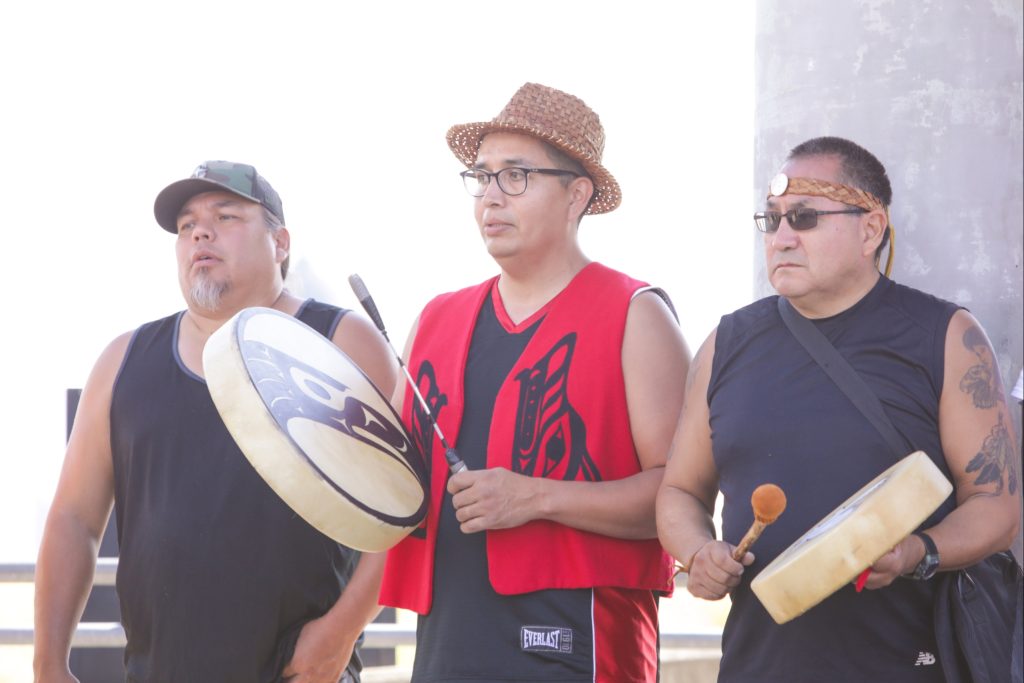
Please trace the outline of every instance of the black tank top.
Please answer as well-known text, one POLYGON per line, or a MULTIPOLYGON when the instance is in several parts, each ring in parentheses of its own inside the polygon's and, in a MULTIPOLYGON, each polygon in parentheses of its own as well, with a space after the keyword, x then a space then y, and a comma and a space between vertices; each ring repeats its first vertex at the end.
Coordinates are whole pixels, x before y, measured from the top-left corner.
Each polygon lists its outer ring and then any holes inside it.
MULTIPOLYGON (((457 680, 461 683, 492 683, 496 680, 513 681, 588 681, 593 679, 593 656, 591 638, 591 589, 547 590, 517 595, 498 595, 488 581, 486 533, 462 534, 447 491, 441 506, 434 573, 434 598, 430 614, 418 618, 417 650, 412 681, 422 683, 457 680), (574 629, 573 655, 547 651, 524 651, 521 645, 521 628, 532 625, 574 629)), ((465 373, 465 411, 457 441, 459 453, 470 469, 484 469, 492 415, 498 390, 540 324, 540 320, 518 333, 506 331, 496 316, 491 296, 484 302, 473 333, 465 373)))
MULTIPOLYGON (((236 446, 215 408, 204 380, 184 367, 176 348, 182 312, 141 326, 133 336, 114 386, 110 417, 115 489, 115 510, 121 555, 116 581, 127 638, 125 661, 128 681, 180 683, 184 682, 247 683, 276 681, 291 656, 302 625, 326 612, 337 601, 353 570, 358 553, 329 539, 297 516, 263 481, 236 446)), ((347 311, 309 300, 296 316, 329 338, 347 311)), ((360 665, 356 654, 348 668, 357 675, 360 665)))
MULTIPOLYGON (((787 509, 751 549, 757 558, 731 596, 732 605, 725 628, 720 681, 730 683, 862 682, 867 681, 939 683, 944 680, 937 657, 932 620, 934 582, 899 578, 887 588, 858 593, 848 585, 806 613, 779 627, 750 590, 750 582, 769 562, 847 498, 897 460, 878 433, 823 372, 783 324, 776 307, 777 297, 769 297, 721 318, 708 393, 714 457, 723 495, 723 539, 736 544, 752 522, 750 495, 759 483, 776 482, 787 494, 787 509)), ((833 317, 813 321, 879 397, 910 452, 923 449, 948 479, 950 476, 938 433, 938 406, 943 384, 946 329, 957 306, 883 278, 853 307, 833 317)), ((956 502, 950 497, 922 526, 932 526, 952 510, 956 502)))

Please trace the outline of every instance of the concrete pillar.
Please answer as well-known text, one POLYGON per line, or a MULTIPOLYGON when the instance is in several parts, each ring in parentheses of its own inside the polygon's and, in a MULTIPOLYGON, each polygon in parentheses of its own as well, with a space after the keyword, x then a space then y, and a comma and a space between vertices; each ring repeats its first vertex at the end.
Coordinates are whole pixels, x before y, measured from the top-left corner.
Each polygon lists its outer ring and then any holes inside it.
MULTIPOLYGON (((985 327, 994 347, 1007 391, 1014 385, 1022 367, 1022 238, 1024 234, 1024 148, 1022 144, 1024 5, 1021 0, 759 0, 757 4, 755 62, 755 184, 752 206, 762 208, 766 187, 790 148, 808 138, 831 134, 849 138, 873 152, 887 168, 895 192, 891 212, 896 232, 895 280, 967 307, 985 327)), ((772 293, 763 268, 763 247, 758 237, 755 249, 755 296, 772 293)), ((1013 405, 1020 437, 1020 407, 1013 405)))

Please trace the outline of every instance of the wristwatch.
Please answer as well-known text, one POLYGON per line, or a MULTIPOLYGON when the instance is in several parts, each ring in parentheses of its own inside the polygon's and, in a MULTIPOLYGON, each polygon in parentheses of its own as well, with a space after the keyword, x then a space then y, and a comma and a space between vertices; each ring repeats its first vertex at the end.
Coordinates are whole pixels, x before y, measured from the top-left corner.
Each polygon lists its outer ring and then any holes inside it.
POLYGON ((937 548, 930 536, 923 532, 914 532, 913 534, 921 539, 925 547, 925 555, 916 567, 912 573, 907 575, 910 578, 917 580, 928 580, 935 574, 938 568, 940 560, 937 548))

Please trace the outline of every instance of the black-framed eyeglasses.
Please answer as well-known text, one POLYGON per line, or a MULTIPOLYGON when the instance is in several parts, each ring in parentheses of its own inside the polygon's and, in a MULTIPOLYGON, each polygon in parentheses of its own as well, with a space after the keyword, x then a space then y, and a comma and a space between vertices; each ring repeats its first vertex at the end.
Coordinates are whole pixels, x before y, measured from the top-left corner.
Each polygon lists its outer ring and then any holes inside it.
POLYGON ((810 208, 795 208, 783 213, 770 211, 755 213, 753 218, 756 226, 759 231, 772 234, 778 230, 784 216, 793 230, 802 231, 814 228, 818 223, 818 217, 823 215, 844 214, 858 214, 867 213, 867 209, 859 208, 853 208, 842 210, 823 211, 810 208))
POLYGON ((527 188, 529 174, 534 173, 550 175, 581 177, 579 173, 572 171, 559 169, 508 167, 493 173, 480 169, 470 169, 460 173, 467 191, 471 196, 480 197, 484 195, 492 179, 496 177, 499 189, 507 195, 516 196, 523 194, 527 188))

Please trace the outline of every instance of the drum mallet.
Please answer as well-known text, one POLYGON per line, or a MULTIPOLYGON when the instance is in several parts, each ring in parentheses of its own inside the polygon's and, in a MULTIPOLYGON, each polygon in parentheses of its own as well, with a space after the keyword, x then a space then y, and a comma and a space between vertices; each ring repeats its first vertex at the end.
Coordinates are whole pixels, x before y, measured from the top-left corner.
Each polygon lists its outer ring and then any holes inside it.
MULTIPOLYGON (((751 502, 755 517, 754 522, 732 554, 733 559, 739 562, 752 544, 756 541, 767 526, 775 521, 782 513, 786 506, 786 497, 781 488, 773 484, 762 484, 755 489, 752 495, 751 502)), ((688 573, 693 561, 692 557, 689 566, 676 562, 673 578, 681 573, 688 573)))
POLYGON ((733 551, 732 558, 740 562, 752 544, 756 541, 767 526, 775 521, 784 512, 786 505, 786 497, 781 488, 773 484, 763 484, 754 489, 751 499, 755 520, 743 538, 733 551))
POLYGON ((450 471, 453 475, 468 468, 454 448, 449 445, 426 403, 400 354, 395 350, 388 336, 381 317, 373 300, 361 278, 356 274, 352 274, 348 278, 350 286, 366 312, 384 337, 389 347, 396 358, 408 382, 445 450, 445 457, 450 471))

